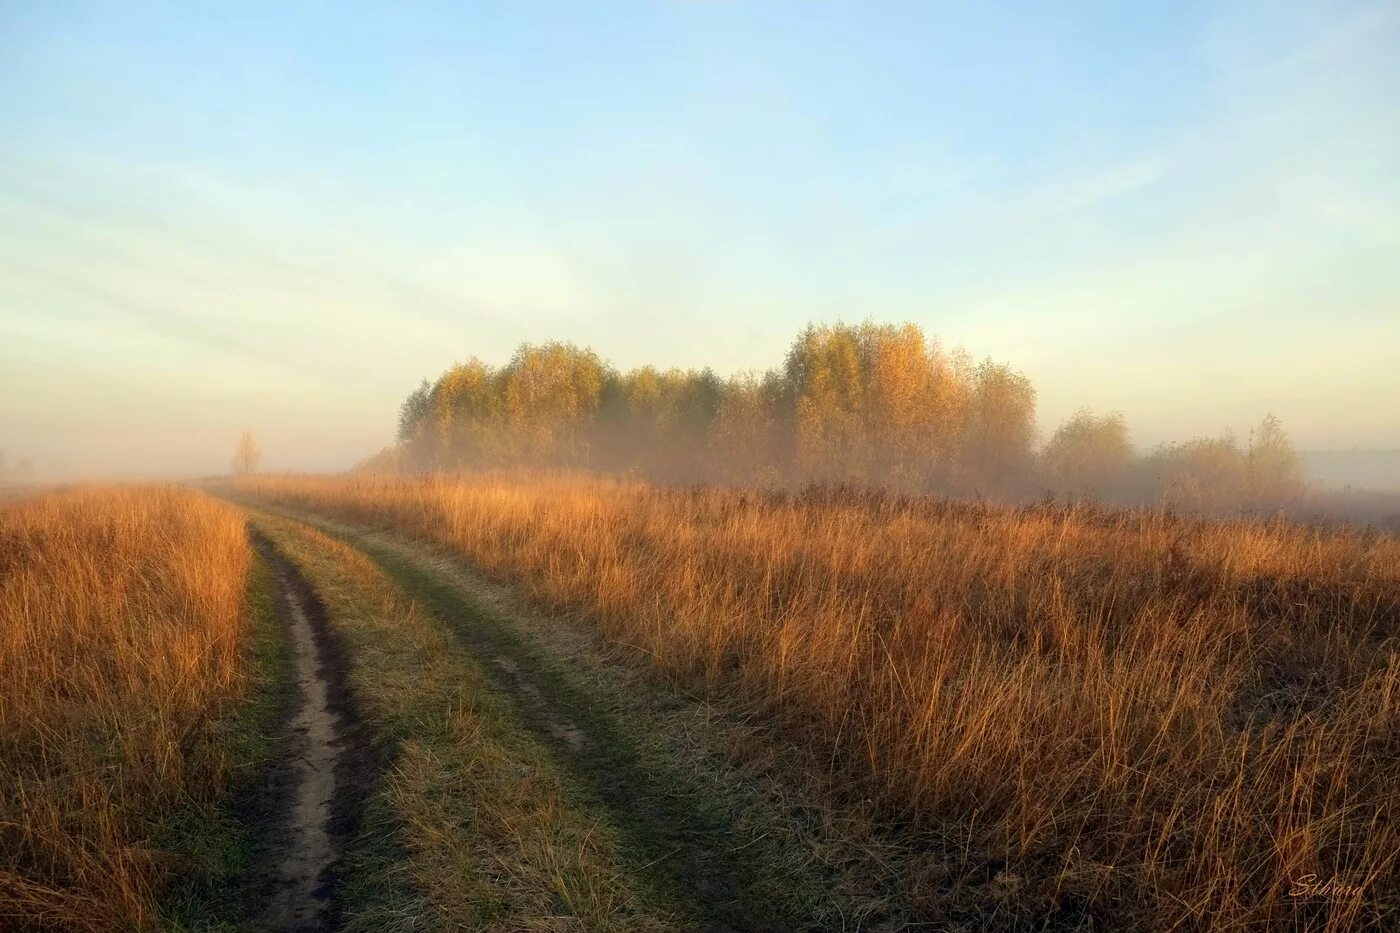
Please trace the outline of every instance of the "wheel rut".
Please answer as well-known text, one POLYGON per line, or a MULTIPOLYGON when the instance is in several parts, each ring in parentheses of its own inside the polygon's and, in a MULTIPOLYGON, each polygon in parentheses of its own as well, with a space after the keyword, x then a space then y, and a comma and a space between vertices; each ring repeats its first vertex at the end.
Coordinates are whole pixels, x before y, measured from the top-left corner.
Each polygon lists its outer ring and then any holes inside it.
POLYGON ((296 696, 284 729, 281 755, 270 764, 272 784, 280 790, 264 818, 271 828, 268 849, 256 887, 260 893, 255 919, 257 930, 320 933, 339 927, 338 880, 347 845, 358 829, 366 783, 364 776, 373 769, 370 750, 363 738, 348 686, 345 656, 328 625, 325 609, 305 578, 267 539, 254 532, 254 544, 276 580, 278 608, 291 651, 296 696))

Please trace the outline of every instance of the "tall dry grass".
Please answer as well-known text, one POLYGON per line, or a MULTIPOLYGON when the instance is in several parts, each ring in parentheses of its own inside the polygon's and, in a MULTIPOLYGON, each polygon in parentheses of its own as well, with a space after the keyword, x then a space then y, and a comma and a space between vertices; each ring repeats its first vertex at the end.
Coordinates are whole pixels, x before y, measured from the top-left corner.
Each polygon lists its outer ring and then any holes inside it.
POLYGON ((250 561, 243 522, 235 510, 200 493, 170 489, 90 489, 0 504, 0 928, 130 930, 155 924, 155 896, 172 863, 155 846, 155 837, 174 808, 208 801, 226 780, 225 765, 209 737, 210 720, 240 689, 245 587, 250 561))
POLYGON ((910 858, 911 885, 932 917, 969 892, 1013 918, 1105 919, 1137 928, 1254 929, 1288 927, 1346 930, 1396 920, 1400 800, 1400 542, 1390 537, 1277 523, 1190 521, 1150 511, 995 510, 934 500, 817 492, 793 498, 714 491, 668 491, 640 484, 575 477, 459 479, 259 478, 242 488, 265 499, 357 522, 387 525, 457 549, 489 572, 516 580, 545 605, 587 617, 618 642, 638 647, 665 669, 757 704, 810 751, 809 768, 826 776, 832 804, 924 834, 927 858, 910 858))

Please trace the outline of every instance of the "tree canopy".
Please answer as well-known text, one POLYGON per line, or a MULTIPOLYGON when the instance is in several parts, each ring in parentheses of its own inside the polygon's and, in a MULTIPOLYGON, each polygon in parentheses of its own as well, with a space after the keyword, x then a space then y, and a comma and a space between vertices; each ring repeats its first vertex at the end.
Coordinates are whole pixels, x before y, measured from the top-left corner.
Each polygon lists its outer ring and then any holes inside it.
POLYGON ((1036 449, 1036 388, 1022 372, 990 358, 976 363, 963 351, 949 352, 916 325, 867 323, 809 326, 795 337, 780 368, 722 379, 711 370, 663 370, 647 365, 622 373, 590 349, 563 342, 524 345, 500 368, 473 357, 415 388, 400 405, 397 446, 374 457, 370 469, 423 471, 518 466, 584 468, 636 474, 661 481, 749 484, 861 483, 902 490, 1005 497, 1055 493, 1074 498, 1165 502, 1187 508, 1270 507, 1299 491, 1299 460, 1276 418, 1267 416, 1242 448, 1231 436, 1196 439, 1136 456, 1123 415, 1080 410, 1052 433, 1042 449, 1036 449))

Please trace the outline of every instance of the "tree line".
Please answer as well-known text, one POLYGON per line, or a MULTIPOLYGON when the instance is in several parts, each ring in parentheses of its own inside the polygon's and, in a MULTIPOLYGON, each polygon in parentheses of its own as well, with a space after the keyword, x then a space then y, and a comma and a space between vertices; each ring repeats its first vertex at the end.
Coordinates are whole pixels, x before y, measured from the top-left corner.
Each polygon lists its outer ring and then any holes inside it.
POLYGON ((795 338, 780 369, 721 378, 712 370, 659 370, 648 365, 622 373, 593 351, 567 343, 523 344, 505 366, 495 367, 473 357, 414 389, 400 406, 397 444, 361 465, 371 471, 427 472, 515 466, 586 469, 631 473, 662 482, 777 486, 822 483, 870 484, 906 491, 1013 498, 1047 493, 1117 502, 1161 501, 1202 511, 1277 507, 1301 491, 1300 460, 1276 418, 1269 414, 1243 443, 1229 433, 1137 452, 1122 415, 1079 411, 1037 445, 1035 388, 1024 374, 991 359, 975 360, 963 350, 948 351, 914 324, 809 325, 795 338))

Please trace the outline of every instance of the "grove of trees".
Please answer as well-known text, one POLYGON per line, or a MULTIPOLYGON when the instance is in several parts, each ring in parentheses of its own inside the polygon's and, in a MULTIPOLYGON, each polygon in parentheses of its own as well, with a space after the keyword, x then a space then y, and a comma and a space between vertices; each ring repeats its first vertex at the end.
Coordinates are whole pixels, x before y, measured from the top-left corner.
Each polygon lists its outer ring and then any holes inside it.
POLYGON ((795 338, 780 369, 722 379, 710 370, 661 370, 648 366, 621 373, 592 351, 566 343, 524 344, 503 368, 473 358, 418 386, 399 407, 398 444, 365 462, 368 470, 420 472, 515 466, 586 469, 630 473, 665 482, 782 485, 849 483, 877 485, 904 491, 1011 498, 1046 494, 1120 502, 1163 501, 1191 509, 1270 508, 1285 504, 1301 488, 1299 460, 1276 418, 1269 414, 1242 446, 1232 436, 1201 438, 1137 455, 1122 415, 1079 411, 1037 447, 1035 387, 1008 365, 945 349, 916 325, 867 324, 808 326, 795 338))

